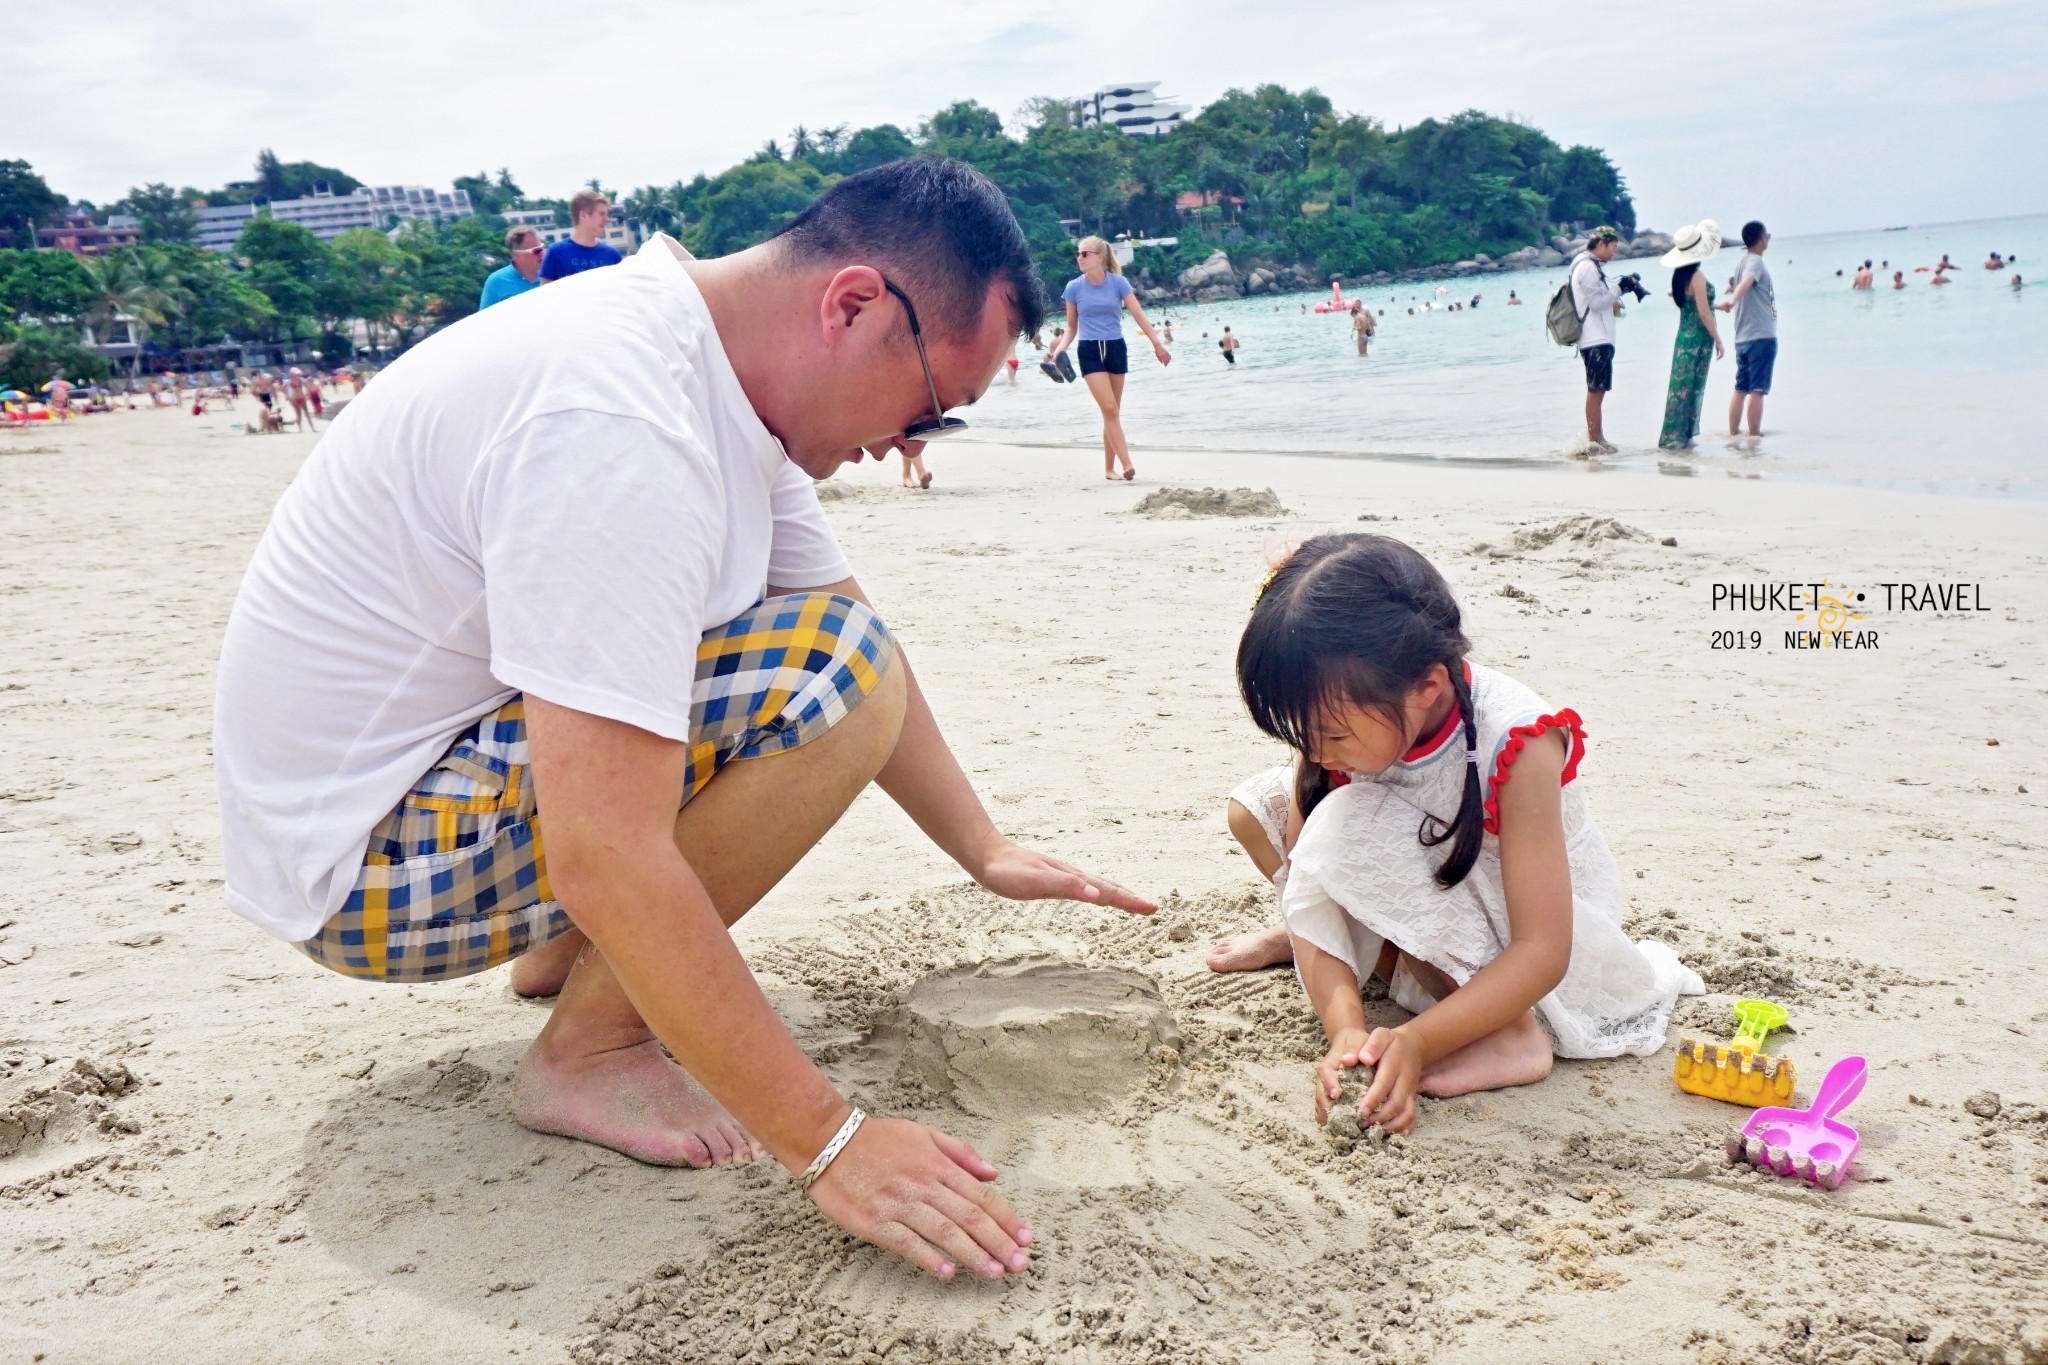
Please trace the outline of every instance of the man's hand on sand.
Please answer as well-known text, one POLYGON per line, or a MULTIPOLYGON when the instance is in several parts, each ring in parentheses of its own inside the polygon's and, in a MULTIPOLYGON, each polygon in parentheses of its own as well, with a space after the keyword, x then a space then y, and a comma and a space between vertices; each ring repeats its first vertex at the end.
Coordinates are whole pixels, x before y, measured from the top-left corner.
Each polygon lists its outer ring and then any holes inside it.
POLYGON ((964 1141, 908 1120, 870 1117, 811 1187, 810 1196, 827 1217, 866 1241, 895 1253, 940 1278, 951 1278, 961 1265, 990 1280, 1028 1269, 1031 1231, 989 1184, 998 1171, 964 1141))
POLYGON ((1010 900, 1025 900, 1063 898, 1110 905, 1133 913, 1150 914, 1157 905, 1106 879, 1087 874, 1065 862, 1004 839, 994 842, 978 867, 969 868, 981 886, 1010 900))

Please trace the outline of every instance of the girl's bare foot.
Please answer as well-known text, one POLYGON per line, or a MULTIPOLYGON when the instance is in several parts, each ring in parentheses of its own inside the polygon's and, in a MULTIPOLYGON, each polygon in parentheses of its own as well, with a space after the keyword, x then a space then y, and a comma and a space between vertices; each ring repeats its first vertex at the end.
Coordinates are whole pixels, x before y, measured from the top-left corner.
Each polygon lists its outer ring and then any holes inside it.
POLYGON ((932 482, 932 475, 928 472, 922 474, 918 486, 922 489, 928 489, 932 482))
POLYGON ((1217 941, 1207 955, 1207 964, 1212 971, 1221 973, 1251 971, 1292 962, 1294 957, 1293 947, 1283 923, 1217 941))
POLYGON ((525 998, 546 998, 559 993, 586 940, 581 931, 573 928, 515 959, 512 965, 510 984, 515 993, 525 998))
POLYGON ((581 1139, 653 1165, 704 1167, 749 1160, 763 1153, 728 1112, 651 1038, 634 1046, 576 1056, 556 1055, 538 1038, 522 1059, 513 1078, 514 1117, 531 1130, 581 1139))
POLYGON ((1550 1040, 1531 1010, 1514 1022, 1440 1059, 1424 1070, 1417 1088, 1424 1095, 1442 1097, 1529 1084, 1544 1079, 1552 1069, 1553 1055, 1550 1040))
POLYGON ((1122 477, 1126 481, 1133 481, 1135 478, 1135 467, 1127 467, 1122 477))

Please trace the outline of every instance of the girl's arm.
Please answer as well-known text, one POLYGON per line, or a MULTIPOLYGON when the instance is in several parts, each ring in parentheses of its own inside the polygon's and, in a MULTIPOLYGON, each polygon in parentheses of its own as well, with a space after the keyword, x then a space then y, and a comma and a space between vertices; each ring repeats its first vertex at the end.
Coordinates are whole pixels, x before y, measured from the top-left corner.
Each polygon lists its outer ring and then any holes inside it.
POLYGON ((1123 304, 1133 315, 1141 331, 1153 344, 1156 357, 1161 364, 1170 364, 1171 354, 1164 346, 1156 335, 1134 292, 1124 297, 1123 304))
POLYGON ((1700 273, 1696 273, 1687 290, 1694 302, 1697 313, 1715 343, 1716 358, 1720 358, 1725 353, 1719 336, 1713 310, 1709 305, 1706 283, 1700 273))
POLYGON ((1297 971, 1329 1041, 1328 1051, 1316 1066, 1315 1114, 1318 1124, 1326 1120, 1331 1102, 1341 1095, 1341 1071, 1357 1064, 1369 1037, 1365 1019, 1360 982, 1345 961, 1323 951, 1305 939, 1292 936, 1297 971))
POLYGON ((1411 1114, 1387 1111, 1411 1109, 1415 1083, 1424 1067, 1512 1023, 1560 983, 1569 964, 1572 947, 1572 889, 1562 823, 1561 779, 1566 758, 1565 735, 1553 730, 1525 745, 1499 795, 1499 840, 1510 933, 1510 944, 1461 988, 1399 1028, 1375 1030, 1361 1058, 1379 1069, 1363 1107, 1392 1129, 1411 1114))
POLYGON ((1078 322, 1078 310, 1076 304, 1070 301, 1066 303, 1066 325, 1063 333, 1049 354, 1049 358, 1055 358, 1069 347, 1076 334, 1078 322))

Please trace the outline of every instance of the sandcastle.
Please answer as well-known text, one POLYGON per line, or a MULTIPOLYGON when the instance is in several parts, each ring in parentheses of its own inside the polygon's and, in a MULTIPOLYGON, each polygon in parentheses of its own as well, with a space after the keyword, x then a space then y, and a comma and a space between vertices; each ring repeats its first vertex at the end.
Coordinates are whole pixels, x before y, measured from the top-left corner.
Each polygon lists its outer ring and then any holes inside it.
POLYGON ((1144 1087, 1159 1068, 1178 1065, 1181 1034, 1153 979, 1129 970, 1082 967, 1055 956, 1033 955, 945 969, 924 977, 902 993, 898 1009, 883 1031, 901 1037, 901 1071, 967 1113, 988 1117, 1018 1113, 1072 1113, 1104 1108, 1144 1087))

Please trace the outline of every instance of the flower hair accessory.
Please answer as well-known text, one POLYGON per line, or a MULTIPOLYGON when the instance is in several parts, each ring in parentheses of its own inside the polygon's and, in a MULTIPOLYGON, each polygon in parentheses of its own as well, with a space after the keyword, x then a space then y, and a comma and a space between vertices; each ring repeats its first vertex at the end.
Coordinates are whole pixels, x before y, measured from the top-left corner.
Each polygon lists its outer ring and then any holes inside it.
POLYGON ((1284 559, 1270 567, 1262 578, 1252 598, 1252 606, 1254 610, 1262 600, 1271 585, 1288 562, 1284 559))

